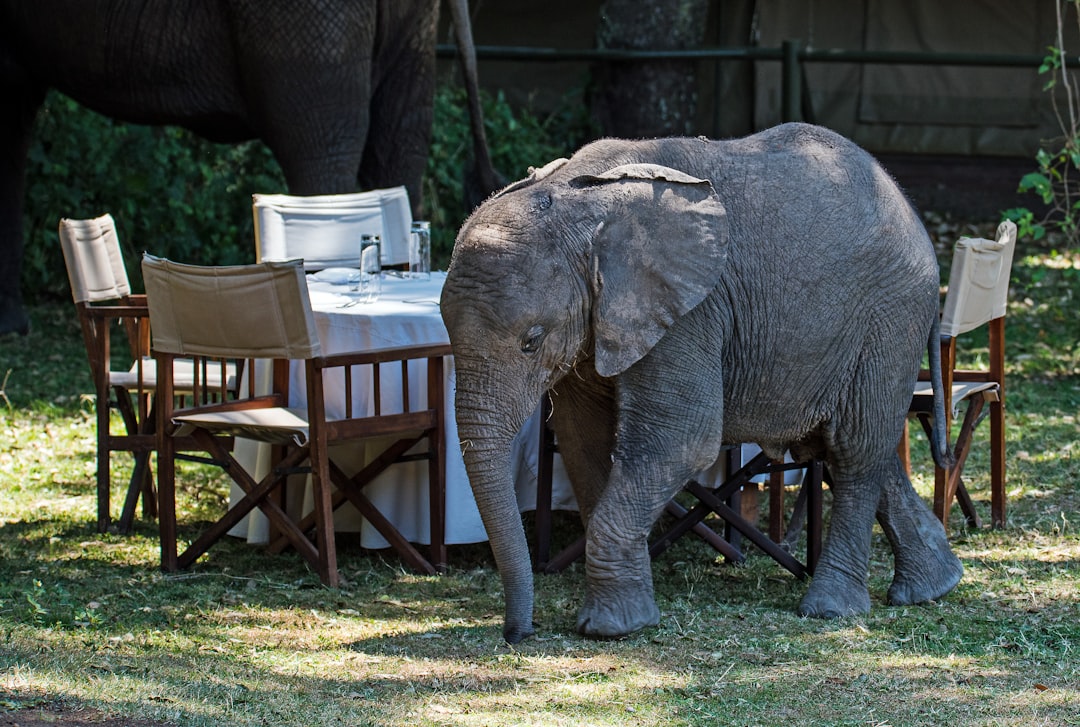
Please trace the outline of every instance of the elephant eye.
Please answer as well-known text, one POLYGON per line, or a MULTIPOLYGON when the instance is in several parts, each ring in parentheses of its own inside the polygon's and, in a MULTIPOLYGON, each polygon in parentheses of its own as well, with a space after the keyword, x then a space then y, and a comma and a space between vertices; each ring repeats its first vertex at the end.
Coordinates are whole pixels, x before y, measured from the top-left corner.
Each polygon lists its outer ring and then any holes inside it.
POLYGON ((549 193, 543 193, 538 195, 536 201, 536 206, 538 210, 544 210, 549 209, 552 205, 552 199, 549 193))
POLYGON ((520 347, 522 352, 526 354, 531 354, 538 351, 547 333, 543 326, 539 325, 534 325, 527 330, 522 336, 520 340, 520 347))

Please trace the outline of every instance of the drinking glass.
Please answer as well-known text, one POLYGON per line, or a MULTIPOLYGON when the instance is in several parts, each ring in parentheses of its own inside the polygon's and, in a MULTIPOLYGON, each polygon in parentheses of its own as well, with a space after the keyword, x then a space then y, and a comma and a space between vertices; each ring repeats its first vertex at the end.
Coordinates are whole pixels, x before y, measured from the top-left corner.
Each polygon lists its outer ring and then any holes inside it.
POLYGON ((431 241, 430 222, 424 221, 414 221, 411 226, 409 256, 409 277, 415 279, 430 279, 431 265, 431 241))
POLYGON ((358 291, 363 302, 375 302, 381 293, 382 282, 381 263, 381 240, 379 235, 363 235, 361 240, 360 255, 360 270, 358 291))

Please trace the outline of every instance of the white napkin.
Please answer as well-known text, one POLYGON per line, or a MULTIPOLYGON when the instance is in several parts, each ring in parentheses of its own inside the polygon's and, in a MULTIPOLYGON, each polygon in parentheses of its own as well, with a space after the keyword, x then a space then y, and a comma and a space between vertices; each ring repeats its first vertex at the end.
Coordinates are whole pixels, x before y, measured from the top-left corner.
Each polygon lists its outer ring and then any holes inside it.
POLYGON ((349 276, 358 274, 359 270, 355 268, 331 267, 313 273, 310 277, 315 280, 335 285, 346 285, 349 281, 349 276))

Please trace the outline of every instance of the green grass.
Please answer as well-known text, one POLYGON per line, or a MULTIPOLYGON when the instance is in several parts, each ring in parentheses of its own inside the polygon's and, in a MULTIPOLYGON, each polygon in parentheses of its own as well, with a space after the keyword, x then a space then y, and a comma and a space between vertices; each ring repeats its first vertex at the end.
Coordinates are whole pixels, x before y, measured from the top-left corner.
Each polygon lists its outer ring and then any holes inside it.
MULTIPOLYGON (((69 302, 42 303, 33 308, 34 332, 26 339, 0 339, 0 379, 11 369, 0 417, 0 711, 38 702, 84 705, 123 717, 156 719, 177 725, 916 725, 1080 725, 1080 467, 1074 458, 1080 439, 1080 319, 1075 298, 1080 286, 1080 253, 1026 248, 1017 252, 1008 327, 1009 527, 1001 531, 953 529, 953 546, 967 568, 959 587, 942 602, 901 608, 882 603, 891 577, 891 556, 881 535, 876 533, 870 583, 874 610, 867 616, 822 622, 793 615, 806 586, 760 555, 738 568, 719 563, 703 544, 686 538, 660 558, 654 568, 662 624, 623 640, 587 641, 572 630, 583 587, 582 568, 537 578, 538 637, 512 649, 501 641, 502 588, 485 545, 452 547, 453 571, 442 577, 412 576, 393 557, 342 544, 342 588, 324 589, 294 553, 268 557, 259 548, 232 542, 217 545, 189 574, 165 575, 157 569, 156 526, 142 519, 131 537, 97 533, 94 526, 94 426, 84 354, 69 302)), ((195 469, 184 478, 182 535, 226 502, 223 482, 195 469)), ((988 512, 987 461, 979 440, 968 463, 968 483, 981 511, 988 512)), ((916 487, 929 499, 925 444, 916 445, 916 487)), ((565 517, 556 534, 564 541, 575 535, 573 517, 565 517)), ((985 341, 975 338, 967 349, 973 362, 985 356, 985 341)), ((125 461, 117 457, 114 502, 119 502, 125 461)), ((937 221, 950 240, 956 228, 937 221)))

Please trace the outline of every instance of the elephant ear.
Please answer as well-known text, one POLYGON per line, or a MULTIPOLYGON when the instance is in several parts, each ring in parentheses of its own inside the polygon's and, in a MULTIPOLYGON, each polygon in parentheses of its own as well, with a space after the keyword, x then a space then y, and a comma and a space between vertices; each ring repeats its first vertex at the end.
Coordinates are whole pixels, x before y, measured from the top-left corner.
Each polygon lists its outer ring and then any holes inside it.
POLYGON ((597 227, 592 245, 594 300, 592 316, 597 372, 602 376, 616 376, 646 355, 679 318, 700 304, 719 282, 726 256, 728 236, 726 211, 710 182, 674 169, 652 164, 631 164, 616 167, 600 175, 584 175, 572 179, 569 185, 602 196, 601 204, 607 208, 607 215, 597 227))

